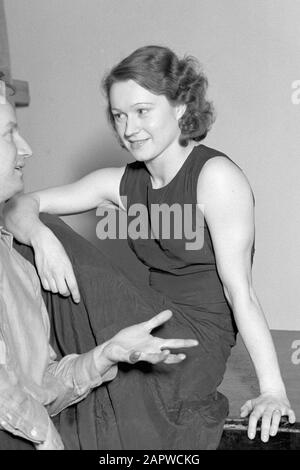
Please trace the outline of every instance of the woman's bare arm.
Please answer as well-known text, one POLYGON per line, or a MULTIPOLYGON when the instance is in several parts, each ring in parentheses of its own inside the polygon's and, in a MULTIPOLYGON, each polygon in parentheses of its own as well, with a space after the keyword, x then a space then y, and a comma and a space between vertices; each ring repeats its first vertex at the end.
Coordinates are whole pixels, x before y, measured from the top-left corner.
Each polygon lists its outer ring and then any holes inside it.
POLYGON ((24 243, 32 244, 32 240, 36 238, 42 225, 38 216, 40 212, 62 215, 84 212, 95 208, 105 201, 111 202, 118 206, 121 204, 119 193, 119 187, 122 176, 124 172, 124 167, 119 168, 111 168, 101 169, 93 172, 73 183, 62 186, 46 189, 27 194, 19 195, 13 198, 6 203, 4 210, 5 223, 7 228, 11 231, 18 240, 24 243))
POLYGON ((82 212, 95 208, 99 205, 108 202, 123 208, 119 193, 119 186, 125 167, 102 169, 94 172, 74 183, 63 186, 51 188, 15 197, 6 203, 4 210, 5 225, 18 240, 33 247, 35 254, 36 265, 43 287, 47 290, 66 296, 71 294, 75 302, 79 302, 80 296, 72 265, 62 245, 50 229, 43 224, 39 218, 39 213, 44 212, 61 215, 82 212))
POLYGON ((254 205, 252 192, 246 177, 238 167, 224 157, 216 157, 206 163, 199 177, 198 186, 198 202, 204 205, 205 216, 211 235, 215 252, 218 272, 223 284, 225 295, 233 311, 237 326, 253 362, 259 382, 261 394, 256 400, 249 400, 242 409, 242 417, 250 414, 248 436, 254 438, 258 419, 262 417, 262 440, 267 441, 270 435, 276 434, 280 418, 280 414, 274 410, 280 410, 281 415, 288 415, 291 422, 296 419, 286 396, 285 387, 282 380, 275 350, 270 332, 263 312, 252 284, 251 265, 251 255, 254 238, 254 205))

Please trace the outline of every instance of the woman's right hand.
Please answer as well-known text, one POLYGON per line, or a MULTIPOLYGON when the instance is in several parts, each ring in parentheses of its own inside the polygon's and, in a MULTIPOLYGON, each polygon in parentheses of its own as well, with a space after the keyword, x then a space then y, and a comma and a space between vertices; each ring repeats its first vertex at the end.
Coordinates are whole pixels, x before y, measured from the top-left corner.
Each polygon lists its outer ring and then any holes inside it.
POLYGON ((47 227, 43 225, 35 234, 31 241, 35 254, 36 267, 43 287, 46 290, 66 296, 71 295, 75 303, 79 303, 80 299, 80 295, 72 264, 63 246, 51 230, 47 227))

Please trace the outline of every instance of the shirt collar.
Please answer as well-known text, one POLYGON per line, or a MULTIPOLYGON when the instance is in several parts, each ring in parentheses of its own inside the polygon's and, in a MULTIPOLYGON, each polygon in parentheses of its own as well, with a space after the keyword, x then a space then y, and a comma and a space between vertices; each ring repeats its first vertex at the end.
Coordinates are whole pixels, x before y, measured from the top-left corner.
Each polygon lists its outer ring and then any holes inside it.
POLYGON ((0 226, 0 236, 2 240, 6 243, 10 250, 12 250, 13 246, 13 235, 9 232, 6 230, 5 230, 3 226, 0 226))

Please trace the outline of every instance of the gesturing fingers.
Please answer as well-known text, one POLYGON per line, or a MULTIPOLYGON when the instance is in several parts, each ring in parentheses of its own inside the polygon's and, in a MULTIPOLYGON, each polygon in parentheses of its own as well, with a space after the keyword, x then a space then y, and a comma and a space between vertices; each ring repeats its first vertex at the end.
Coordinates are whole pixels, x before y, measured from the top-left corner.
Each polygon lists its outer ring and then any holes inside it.
POLYGON ((183 361, 186 357, 186 355, 184 354, 170 354, 164 361, 164 363, 169 364, 176 364, 183 361))
POLYGON ((150 331, 166 322, 167 321, 172 317, 172 312, 169 310, 165 310, 156 315, 146 322, 147 327, 148 331, 150 331))
POLYGON ((189 339, 166 339, 168 340, 163 340, 163 344, 162 348, 174 349, 183 348, 188 348, 197 346, 199 344, 197 340, 189 339))
POLYGON ((137 362, 140 358, 141 354, 142 353, 138 351, 134 351, 129 354, 129 362, 133 364, 137 362))
POLYGON ((146 361, 150 363, 155 364, 162 362, 166 364, 176 364, 181 362, 186 358, 185 354, 171 354, 169 350, 164 350, 159 353, 141 353, 138 358, 135 362, 140 361, 146 361))
POLYGON ((165 350, 157 353, 144 353, 142 352, 139 357, 138 361, 144 361, 148 362, 152 364, 156 364, 160 362, 164 362, 168 356, 169 356, 170 352, 169 350, 165 350))

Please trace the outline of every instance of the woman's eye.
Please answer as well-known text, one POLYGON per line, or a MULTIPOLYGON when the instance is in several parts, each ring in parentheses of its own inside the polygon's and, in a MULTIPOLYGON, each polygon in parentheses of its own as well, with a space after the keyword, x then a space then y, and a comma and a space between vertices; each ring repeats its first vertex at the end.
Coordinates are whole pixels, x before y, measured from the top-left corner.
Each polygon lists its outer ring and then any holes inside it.
POLYGON ((145 108, 139 108, 137 111, 139 115, 143 115, 147 114, 147 113, 149 110, 145 108))

